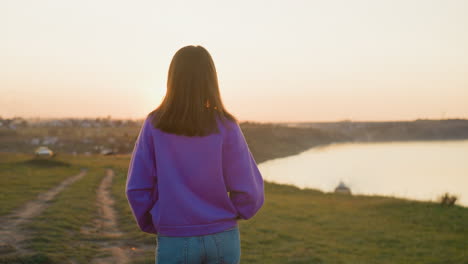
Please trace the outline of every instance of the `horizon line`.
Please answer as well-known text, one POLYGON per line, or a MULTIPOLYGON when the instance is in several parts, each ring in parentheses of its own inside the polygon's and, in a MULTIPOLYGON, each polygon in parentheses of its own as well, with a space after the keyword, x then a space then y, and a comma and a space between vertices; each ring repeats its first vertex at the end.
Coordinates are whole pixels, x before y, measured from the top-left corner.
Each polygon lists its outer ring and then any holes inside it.
MULTIPOLYGON (((420 120, 432 121, 453 120, 468 120, 468 117, 454 117, 432 118, 418 117, 420 118, 404 119, 380 119, 376 120, 362 119, 352 119, 348 118, 332 120, 312 120, 290 121, 279 121, 263 120, 265 121, 242 119, 238 119, 240 123, 246 122, 255 123, 287 123, 291 124, 302 123, 329 123, 352 122, 412 122, 420 120)), ((15 116, 5 117, 0 115, 0 119, 13 119, 36 120, 60 120, 73 119, 77 120, 92 119, 99 119, 122 120, 130 120, 137 121, 144 120, 146 117, 112 117, 111 115, 103 116, 85 116, 81 117, 73 116, 58 117, 48 116, 33 116, 29 117, 15 116)))

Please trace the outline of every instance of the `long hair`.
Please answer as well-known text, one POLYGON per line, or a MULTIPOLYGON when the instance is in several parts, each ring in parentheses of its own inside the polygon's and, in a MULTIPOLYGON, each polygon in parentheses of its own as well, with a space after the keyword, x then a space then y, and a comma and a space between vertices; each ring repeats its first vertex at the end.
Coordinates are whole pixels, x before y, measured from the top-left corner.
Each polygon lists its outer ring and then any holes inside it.
POLYGON ((177 51, 173 57, 168 71, 167 88, 166 94, 161 104, 149 114, 154 127, 169 133, 188 136, 203 136, 219 132, 217 121, 218 117, 221 121, 231 120, 237 122, 237 119, 225 109, 220 96, 217 74, 215 66, 211 56, 207 50, 203 47, 190 45, 182 48, 177 51))

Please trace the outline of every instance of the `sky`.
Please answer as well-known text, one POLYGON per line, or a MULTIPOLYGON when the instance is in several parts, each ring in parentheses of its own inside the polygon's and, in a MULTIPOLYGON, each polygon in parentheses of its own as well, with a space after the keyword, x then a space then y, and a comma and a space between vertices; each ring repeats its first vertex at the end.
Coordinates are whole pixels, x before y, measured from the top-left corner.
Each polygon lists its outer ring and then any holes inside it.
POLYGON ((1 0, 0 8, 0 117, 86 117, 141 118, 159 105, 166 91, 167 71, 173 55, 180 48, 187 45, 203 45, 211 54, 217 68, 222 98, 227 110, 241 120, 262 122, 414 120, 420 118, 468 118, 468 0, 402 0, 253 1, 174 1, 58 0, 1 0))

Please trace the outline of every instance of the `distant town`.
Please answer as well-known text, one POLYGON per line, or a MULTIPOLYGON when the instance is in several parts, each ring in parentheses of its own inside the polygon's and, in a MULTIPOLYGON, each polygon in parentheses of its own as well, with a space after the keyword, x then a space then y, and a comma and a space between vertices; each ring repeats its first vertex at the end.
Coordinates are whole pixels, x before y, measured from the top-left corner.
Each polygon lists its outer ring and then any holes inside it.
POLYGON ((74 154, 103 154, 130 153, 142 122, 142 120, 120 119, 113 119, 109 117, 101 118, 86 118, 80 119, 76 118, 54 119, 27 119, 19 117, 5 119, 0 117, 0 152, 10 152, 33 153, 35 148, 41 146, 46 146, 58 152, 64 152, 74 154))

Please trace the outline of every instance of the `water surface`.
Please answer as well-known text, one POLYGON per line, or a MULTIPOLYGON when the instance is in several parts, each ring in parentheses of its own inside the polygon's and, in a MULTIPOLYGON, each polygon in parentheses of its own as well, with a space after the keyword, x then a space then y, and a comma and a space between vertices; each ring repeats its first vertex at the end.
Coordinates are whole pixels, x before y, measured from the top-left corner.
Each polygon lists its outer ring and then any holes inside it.
POLYGON ((431 141, 387 143, 356 143, 334 144, 323 147, 313 148, 294 156, 271 160, 262 163, 258 166, 265 180, 285 184, 292 184, 301 188, 311 188, 318 189, 328 192, 333 190, 341 180, 350 187, 353 193, 360 194, 374 194, 422 200, 437 200, 439 196, 446 192, 458 195, 460 199, 458 203, 468 207, 468 140, 460 141, 431 141))

